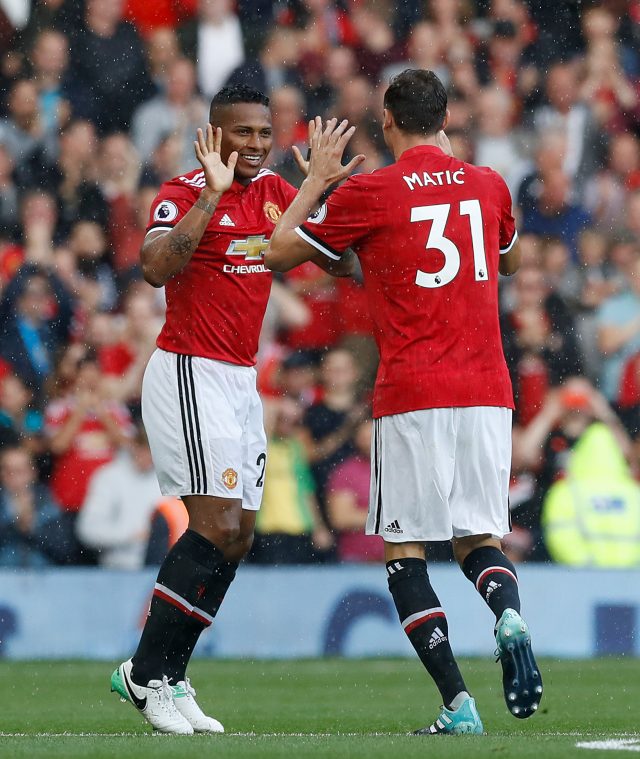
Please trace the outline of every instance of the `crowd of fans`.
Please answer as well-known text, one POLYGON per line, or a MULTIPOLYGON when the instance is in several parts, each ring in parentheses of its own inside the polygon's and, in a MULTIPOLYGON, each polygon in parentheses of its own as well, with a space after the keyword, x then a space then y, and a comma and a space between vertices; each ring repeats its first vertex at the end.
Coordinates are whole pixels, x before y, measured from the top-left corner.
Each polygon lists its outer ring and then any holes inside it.
MULTIPOLYGON (((592 467, 568 467, 569 455, 596 422, 608 432, 597 444, 622 454, 614 468, 625 479, 626 495, 612 494, 611 470, 598 487, 598 509, 615 539, 616 517, 623 511, 640 547, 640 499, 634 478, 640 471, 640 4, 637 0, 550 3, 539 0, 161 0, 33 0, 0 2, 0 392, 0 566, 90 563, 130 569, 157 560, 186 522, 180 501, 160 498, 138 412, 141 378, 163 320, 163 295, 142 281, 137 258, 151 202, 163 181, 195 167, 192 145, 195 129, 207 122, 208 100, 225 83, 247 82, 271 95, 274 135, 270 166, 295 185, 302 181, 289 149, 305 143, 307 119, 317 114, 348 119, 359 127, 349 148, 368 157, 359 170, 370 171, 391 162, 379 128, 383 92, 392 74, 412 66, 435 70, 448 88, 450 116, 448 131, 456 157, 498 169, 512 190, 524 263, 516 278, 500 281, 504 345, 516 396, 511 506, 514 530, 504 544, 514 560, 566 560, 544 529, 559 522, 545 510, 548 492, 562 475, 579 478, 592 467)), ((270 441, 264 496, 253 560, 261 562, 364 561, 380 558, 380 540, 362 536, 368 496, 371 391, 377 359, 366 302, 358 280, 335 280, 309 263, 276 280, 263 332, 258 367, 270 441)), ((577 500, 562 524, 583 520, 577 500)), ((430 546, 434 558, 448 558, 447 547, 430 546)), ((597 563, 587 546, 585 563, 597 563)))

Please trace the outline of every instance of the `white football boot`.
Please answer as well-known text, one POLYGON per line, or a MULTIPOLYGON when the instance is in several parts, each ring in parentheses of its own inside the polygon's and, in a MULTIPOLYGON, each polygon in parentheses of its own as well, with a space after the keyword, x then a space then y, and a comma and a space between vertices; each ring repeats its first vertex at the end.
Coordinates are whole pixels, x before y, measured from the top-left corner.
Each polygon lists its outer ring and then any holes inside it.
POLYGON ((159 680, 150 680, 146 687, 135 684, 131 679, 132 661, 130 659, 119 666, 113 673, 111 679, 111 691, 118 693, 123 701, 129 701, 157 732, 182 735, 189 735, 194 733, 194 729, 178 710, 174 704, 172 689, 168 682, 166 676, 159 680))
POLYGON ((195 700, 196 692, 192 686, 188 677, 174 685, 171 686, 175 707, 188 722, 196 733, 224 733, 224 727, 219 721, 209 716, 205 715, 195 700))

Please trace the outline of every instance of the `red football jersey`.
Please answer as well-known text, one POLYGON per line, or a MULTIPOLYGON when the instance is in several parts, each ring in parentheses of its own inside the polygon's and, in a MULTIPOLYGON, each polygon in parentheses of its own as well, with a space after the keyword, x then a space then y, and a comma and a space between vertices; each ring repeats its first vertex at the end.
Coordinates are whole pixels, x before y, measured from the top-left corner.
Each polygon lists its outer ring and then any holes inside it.
POLYGON ((374 396, 374 417, 436 407, 499 406, 513 408, 512 388, 502 348, 498 309, 498 256, 511 248, 517 236, 511 209, 511 196, 502 178, 493 170, 474 166, 448 156, 437 147, 421 146, 405 151, 396 163, 374 172, 350 177, 311 218, 297 229, 298 235, 335 260, 350 246, 359 257, 381 357, 374 396))
MULTIPOLYGON (((270 291, 272 276, 263 263, 264 251, 278 218, 295 196, 296 190, 273 172, 265 168, 246 186, 234 181, 230 189, 223 194, 199 244, 188 264, 165 285, 167 307, 165 323, 157 341, 158 347, 171 352, 216 359, 235 364, 249 366, 254 364, 262 322, 270 291)), ((204 172, 196 170, 165 183, 151 207, 148 231, 173 228, 192 207, 205 185, 204 172)))

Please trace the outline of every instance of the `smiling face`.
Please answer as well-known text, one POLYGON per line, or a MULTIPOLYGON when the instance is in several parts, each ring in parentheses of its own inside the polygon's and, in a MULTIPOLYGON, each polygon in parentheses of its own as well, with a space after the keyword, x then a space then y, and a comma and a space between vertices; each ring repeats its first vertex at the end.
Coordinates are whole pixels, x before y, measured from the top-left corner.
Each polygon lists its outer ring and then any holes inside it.
POLYGON ((215 106, 212 110, 210 120, 214 129, 219 126, 222 130, 221 160, 226 164, 229 156, 233 151, 238 151, 239 156, 235 171, 235 178, 242 184, 246 184, 257 175, 272 148, 272 126, 269 108, 259 103, 235 103, 215 106))

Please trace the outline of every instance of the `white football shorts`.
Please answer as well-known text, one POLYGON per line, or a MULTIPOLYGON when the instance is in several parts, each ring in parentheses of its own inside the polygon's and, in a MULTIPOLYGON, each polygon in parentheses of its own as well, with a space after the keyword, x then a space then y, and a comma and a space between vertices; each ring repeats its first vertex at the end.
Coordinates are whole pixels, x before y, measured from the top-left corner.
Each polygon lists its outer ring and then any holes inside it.
POLYGON ((253 367, 240 366, 206 358, 177 354, 156 348, 145 370, 142 387, 142 414, 161 491, 166 496, 204 495, 242 499, 244 509, 257 511, 261 504, 266 456, 266 440, 263 422, 263 409, 256 387, 256 373, 253 367))
POLYGON ((511 409, 499 407, 470 407, 466 408, 434 408, 381 417, 374 420, 371 461, 372 465, 370 501, 366 533, 379 535, 389 542, 415 542, 447 540, 454 537, 488 534, 500 538, 510 531, 508 496, 511 460, 511 409))

